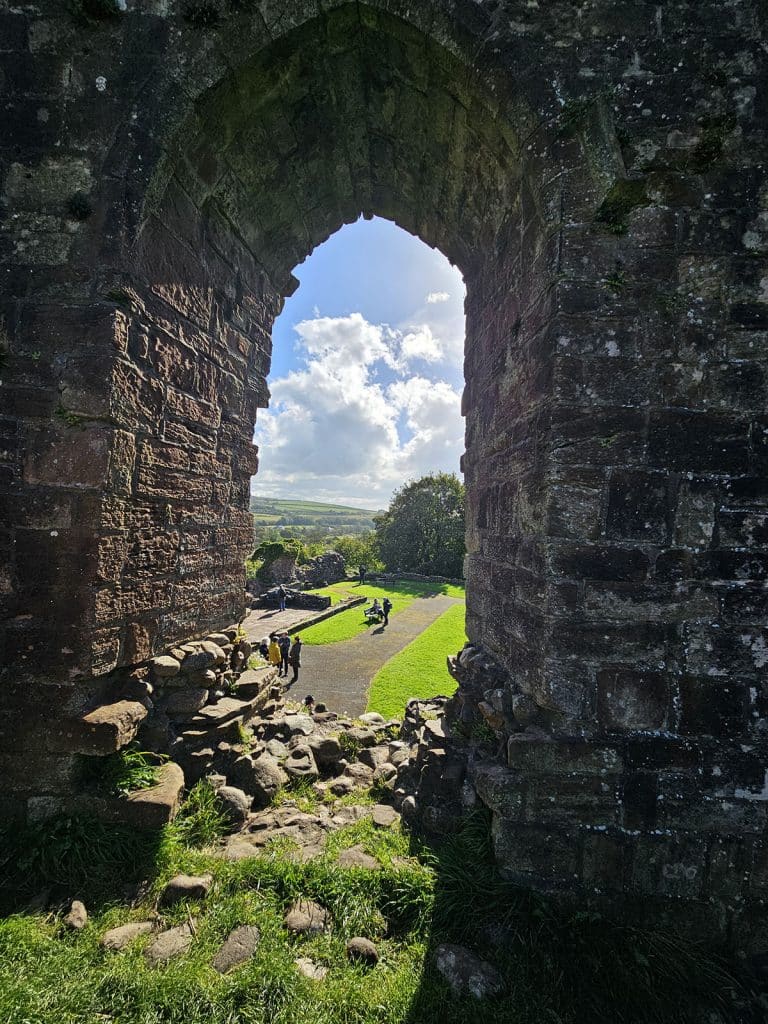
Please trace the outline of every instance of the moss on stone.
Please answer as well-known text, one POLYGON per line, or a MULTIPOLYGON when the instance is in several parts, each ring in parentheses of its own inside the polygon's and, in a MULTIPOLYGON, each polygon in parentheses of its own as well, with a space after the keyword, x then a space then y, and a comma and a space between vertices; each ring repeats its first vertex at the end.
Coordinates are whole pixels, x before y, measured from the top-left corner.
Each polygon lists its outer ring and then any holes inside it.
POLYGON ((620 235, 625 234, 628 228, 629 217, 634 209, 647 204, 648 200, 646 183, 642 180, 636 179, 623 179, 616 181, 605 197, 595 215, 594 222, 604 227, 613 234, 620 235))
POLYGON ((704 173, 719 162, 722 157, 726 139, 736 124, 735 118, 729 115, 709 119, 703 123, 699 142, 691 151, 687 160, 687 165, 689 169, 698 173, 704 173))

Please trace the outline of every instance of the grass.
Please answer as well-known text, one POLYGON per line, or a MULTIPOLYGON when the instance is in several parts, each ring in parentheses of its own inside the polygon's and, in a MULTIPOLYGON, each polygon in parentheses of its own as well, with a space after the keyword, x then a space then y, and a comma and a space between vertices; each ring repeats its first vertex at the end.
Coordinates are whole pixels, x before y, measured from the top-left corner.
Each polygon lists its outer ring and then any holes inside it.
POLYGON ((375 711, 387 717, 402 715, 405 705, 411 697, 428 698, 438 694, 451 695, 457 685, 447 671, 446 658, 463 647, 465 640, 465 606, 461 604, 449 608, 408 645, 386 662, 372 680, 368 696, 368 711, 375 711))
POLYGON ((127 747, 104 758, 84 758, 84 782, 89 782, 105 794, 118 796, 127 794, 133 791, 149 788, 157 784, 162 763, 167 760, 167 756, 139 750, 136 744, 132 744, 127 747))
MULTIPOLYGON (((755 1017, 736 1016, 734 994, 744 1002, 751 993, 721 962, 698 947, 665 934, 615 926, 594 913, 574 912, 518 889, 498 876, 490 852, 488 818, 477 814, 459 835, 435 850, 427 850, 398 829, 380 830, 364 819, 331 835, 321 858, 298 863, 279 847, 247 860, 228 862, 197 846, 203 836, 216 832, 209 797, 197 786, 179 819, 152 839, 156 857, 139 868, 147 883, 134 905, 117 895, 124 879, 136 873, 135 844, 104 843, 104 826, 90 825, 102 838, 97 845, 89 828, 57 830, 82 848, 70 865, 88 858, 94 877, 112 876, 114 894, 99 904, 80 874, 55 873, 68 887, 62 897, 83 897, 91 915, 82 933, 65 932, 56 913, 19 912, 0 922, 0 1019, 6 1024, 237 1024, 579 1024, 605 1020, 617 1024, 686 1024, 763 1019, 754 995, 755 1017), (151 915, 164 882, 179 871, 212 873, 215 885, 206 900, 183 902, 163 911, 164 926, 196 918, 196 934, 188 952, 160 968, 149 968, 142 951, 151 938, 143 935, 122 953, 102 951, 98 941, 106 929, 151 915), (495 964, 506 982, 504 997, 484 1002, 452 994, 433 966, 434 947, 443 942, 462 942, 495 964), (333 931, 313 938, 291 937, 281 925, 285 909, 298 897, 314 898, 331 912, 333 931), (230 974, 219 976, 210 962, 232 927, 256 924, 262 937, 254 957, 230 974), (353 935, 367 935, 377 943, 381 962, 370 971, 348 963, 343 943, 353 935), (335 861, 340 849, 358 844, 381 861, 381 871, 340 869, 335 861), (330 968, 325 981, 313 984, 298 973, 293 960, 302 955, 330 968)), ((31 854, 25 884, 34 891, 51 881, 46 861, 32 852, 41 844, 50 850, 52 824, 24 835, 31 854)))
POLYGON ((369 628, 364 615, 364 610, 376 597, 381 601, 388 595, 393 605, 390 617, 394 616, 405 609, 417 598, 439 594, 464 599, 464 587, 448 584, 439 585, 408 581, 398 581, 383 586, 348 582, 334 584, 312 592, 331 597, 332 605, 351 596, 365 596, 367 603, 341 612, 334 616, 302 631, 301 635, 303 642, 313 645, 321 645, 342 642, 353 638, 369 628))

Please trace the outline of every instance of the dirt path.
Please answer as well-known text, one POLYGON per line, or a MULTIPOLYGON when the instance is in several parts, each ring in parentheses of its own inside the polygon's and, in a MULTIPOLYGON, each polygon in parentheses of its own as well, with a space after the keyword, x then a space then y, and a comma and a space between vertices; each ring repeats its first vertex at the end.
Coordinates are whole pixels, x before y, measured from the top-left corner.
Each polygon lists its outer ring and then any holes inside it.
POLYGON ((298 682, 286 691, 286 695, 300 701, 309 692, 318 701, 323 701, 332 710, 356 717, 365 711, 369 684, 381 666, 416 637, 447 609, 462 601, 444 595, 416 598, 408 607, 391 618, 389 626, 374 626, 351 640, 325 645, 306 645, 303 650, 301 671, 298 682))

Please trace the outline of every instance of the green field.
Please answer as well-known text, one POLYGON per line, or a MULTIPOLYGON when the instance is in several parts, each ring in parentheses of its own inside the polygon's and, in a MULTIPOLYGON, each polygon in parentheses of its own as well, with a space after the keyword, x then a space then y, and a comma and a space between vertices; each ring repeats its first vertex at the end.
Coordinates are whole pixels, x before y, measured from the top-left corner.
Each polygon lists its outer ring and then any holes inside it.
POLYGON ((367 710, 377 712, 388 718, 402 716, 407 701, 412 698, 426 699, 439 695, 451 695, 456 688, 456 682, 447 671, 446 656, 457 653, 465 644, 465 604, 450 607, 406 647, 384 664, 371 682, 367 710))
POLYGON ((256 527, 291 527, 295 535, 314 530, 323 530, 329 535, 356 534, 374 529, 373 517, 379 513, 372 510, 359 509, 354 507, 316 502, 267 498, 252 495, 250 505, 256 527))
POLYGON ((437 593, 464 599, 464 588, 449 584, 439 585, 410 581, 400 581, 383 586, 367 584, 363 586, 353 583, 338 583, 312 592, 330 596, 333 605, 348 597, 366 596, 366 604, 349 609, 302 631, 301 635, 304 642, 313 645, 331 644, 351 639, 366 630, 368 625, 362 612, 377 596, 381 602, 388 595, 394 606, 389 616, 394 616, 409 606, 416 598, 437 593))

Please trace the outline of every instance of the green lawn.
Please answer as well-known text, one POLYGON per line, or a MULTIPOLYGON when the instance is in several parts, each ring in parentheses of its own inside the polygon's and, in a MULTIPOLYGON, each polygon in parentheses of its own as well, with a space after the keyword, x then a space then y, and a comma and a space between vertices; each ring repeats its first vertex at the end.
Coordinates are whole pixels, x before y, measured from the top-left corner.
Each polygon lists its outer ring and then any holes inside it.
POLYGON ((465 643, 465 604, 450 607, 413 641, 386 663, 373 678, 368 695, 368 711, 378 712, 386 717, 402 716, 407 701, 412 697, 427 698, 440 694, 449 695, 456 689, 456 684, 447 671, 446 657, 460 650, 465 643))
POLYGON ((487 816, 475 815, 460 833, 430 851, 401 829, 378 829, 367 819, 330 834, 321 855, 305 863, 290 856, 285 841, 248 860, 226 861, 199 847, 216 836, 212 790, 197 788, 178 821, 156 835, 83 821, 77 827, 62 820, 4 836, 6 880, 0 888, 18 907, 45 890, 54 907, 49 911, 20 910, 0 921, 0 1020, 5 1024, 438 1024, 693 1024, 753 1020, 732 1007, 747 994, 733 977, 692 943, 637 928, 621 928, 591 914, 531 895, 499 877, 491 857, 487 816), (151 967, 143 953, 153 936, 142 935, 121 953, 102 950, 98 941, 108 928, 153 917, 164 882, 178 872, 212 874, 215 884, 205 900, 186 900, 159 911, 159 928, 195 921, 190 949, 164 966, 151 967), (453 994, 435 967, 435 949, 439 943, 463 943, 494 964, 503 978, 504 994, 491 1000, 453 994), (240 925, 256 925, 261 937, 254 956, 227 975, 218 975, 210 963, 229 932, 240 925), (282 925, 285 911, 298 897, 316 900, 331 913, 332 931, 312 937, 291 936, 282 925), (348 962, 344 942, 353 936, 368 936, 378 945, 379 964, 369 969, 348 962), (379 860, 382 870, 340 869, 335 861, 340 849, 359 844, 379 860), (90 918, 82 932, 67 932, 56 909, 74 896, 84 899, 90 918), (324 981, 309 981, 295 967, 299 956, 329 968, 324 981), (125 883, 146 882, 134 903, 125 896, 125 883), (492 937, 488 927, 503 928, 504 942, 492 937))
POLYGON ((381 602, 388 595, 393 604, 391 615, 395 615, 405 609, 418 597, 435 594, 441 594, 464 599, 464 588, 450 584, 438 585, 407 581, 399 581, 383 586, 368 584, 363 586, 349 582, 338 583, 312 592, 330 596, 333 605, 350 596, 366 596, 366 604, 346 610, 301 632, 302 641, 311 645, 321 645, 335 643, 351 639, 368 629, 363 611, 377 596, 381 602))

